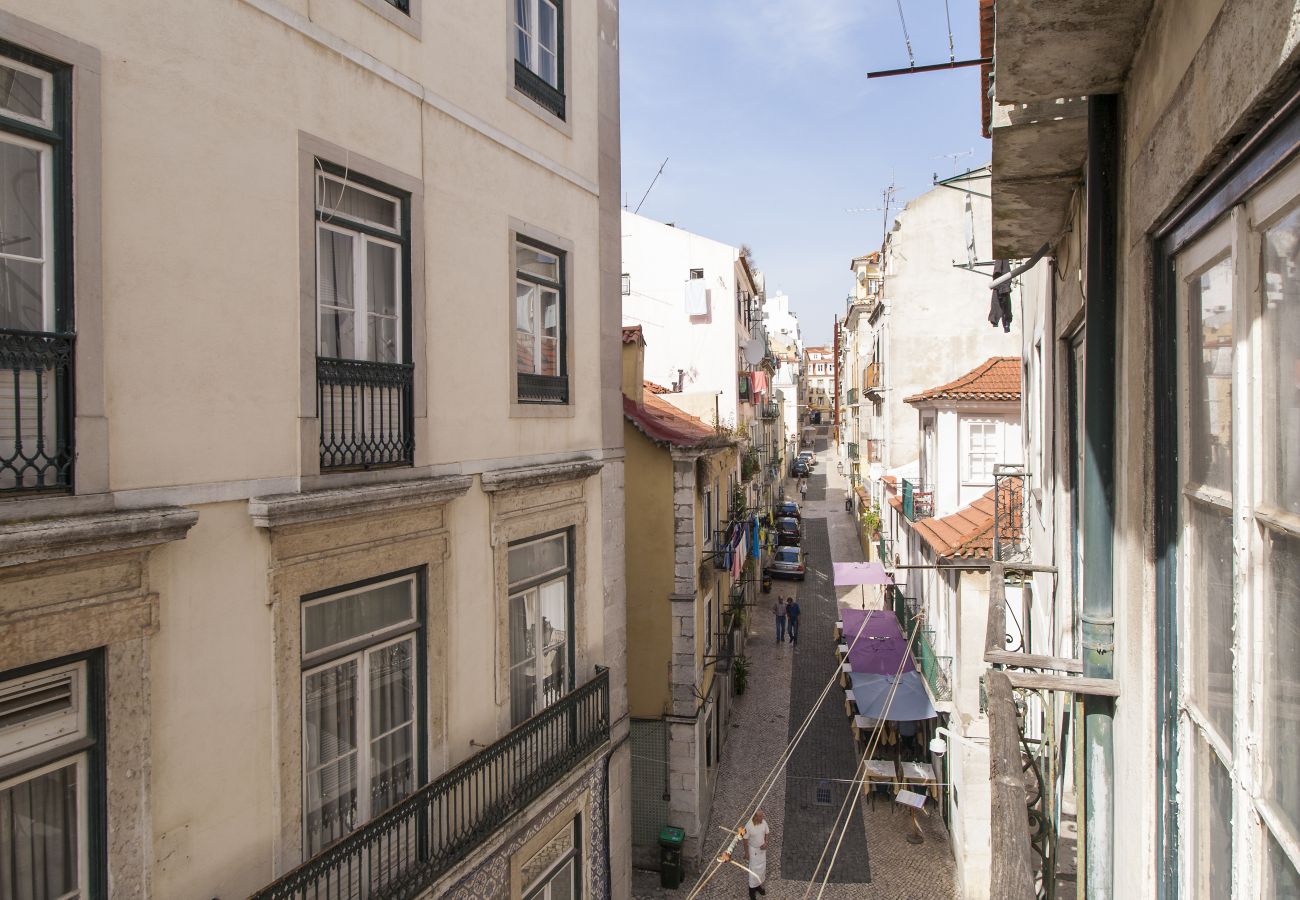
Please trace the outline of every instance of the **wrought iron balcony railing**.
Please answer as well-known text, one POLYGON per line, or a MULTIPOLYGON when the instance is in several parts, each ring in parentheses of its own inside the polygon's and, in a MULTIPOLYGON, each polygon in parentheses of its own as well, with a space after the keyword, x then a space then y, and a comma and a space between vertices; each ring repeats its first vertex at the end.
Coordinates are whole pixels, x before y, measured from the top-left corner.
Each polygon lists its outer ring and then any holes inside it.
POLYGON ((764 419, 775 419, 779 417, 779 411, 778 404, 774 401, 768 401, 761 406, 761 414, 764 419))
POLYGON ((68 334, 0 330, 0 494, 71 488, 74 454, 73 437, 72 367, 75 336, 68 334))
POLYGON ((1023 465, 998 464, 994 466, 995 502, 994 559, 1005 562, 1023 562, 1030 558, 1028 530, 1025 526, 1025 506, 1028 475, 1023 465))
POLYGON ((572 771, 574 767, 608 740, 610 727, 608 670, 601 669, 596 677, 540 712, 497 741, 257 893, 251 900, 351 900, 364 897, 406 900, 419 895, 517 813, 572 771))
POLYGON ((908 479, 902 479, 902 510, 905 517, 912 522, 931 517, 933 513, 933 490, 928 490, 923 482, 914 482, 908 479))
POLYGON ((952 699, 952 670, 953 658, 949 656, 939 656, 935 653, 932 641, 934 633, 932 629, 922 629, 917 638, 915 649, 919 666, 935 700, 940 701, 952 699))
POLYGON ((413 422, 413 365, 317 357, 318 414, 320 419, 320 457, 322 470, 383 467, 412 464, 414 447, 413 422))

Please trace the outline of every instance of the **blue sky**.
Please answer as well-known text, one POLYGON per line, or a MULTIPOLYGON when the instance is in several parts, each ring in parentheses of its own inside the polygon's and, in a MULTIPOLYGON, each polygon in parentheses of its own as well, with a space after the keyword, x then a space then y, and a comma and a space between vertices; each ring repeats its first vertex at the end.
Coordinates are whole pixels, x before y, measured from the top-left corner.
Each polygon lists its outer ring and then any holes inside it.
MULTIPOLYGON (((908 60, 895 0, 623 0, 621 5, 622 169, 625 200, 634 209, 665 156, 670 161, 640 213, 737 246, 748 242, 766 278, 769 293, 779 289, 791 295, 807 343, 826 342, 851 286, 849 260, 880 245, 883 212, 846 213, 846 208, 881 207, 881 191, 894 179, 898 186, 898 205, 930 188, 933 174, 943 177, 988 161, 990 147, 979 131, 979 68, 867 80, 866 71, 907 66, 908 60), (943 155, 973 150, 975 154, 953 161, 943 155)), ((948 61, 944 0, 902 0, 917 65, 948 61)), ((977 7, 974 0, 949 0, 957 60, 978 57, 977 7)))

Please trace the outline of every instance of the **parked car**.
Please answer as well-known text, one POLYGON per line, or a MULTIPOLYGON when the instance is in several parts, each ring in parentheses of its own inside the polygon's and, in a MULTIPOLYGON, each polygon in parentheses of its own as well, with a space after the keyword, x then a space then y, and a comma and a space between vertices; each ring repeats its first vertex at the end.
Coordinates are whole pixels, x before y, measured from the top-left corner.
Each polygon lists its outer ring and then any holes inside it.
POLYGON ((801 581, 805 579, 805 568, 802 551, 798 546, 779 546, 775 551, 770 562, 764 569, 764 574, 769 577, 784 578, 789 578, 801 581))
POLYGON ((776 524, 778 545, 797 545, 801 543, 802 535, 799 525, 799 520, 791 517, 777 519, 776 524))
POLYGON ((814 452, 810 450, 804 450, 799 453, 798 460, 804 462, 807 467, 812 468, 817 465, 816 457, 814 452))
POLYGON ((802 459, 798 459, 792 464, 791 473, 792 477, 806 477, 810 474, 810 470, 807 464, 802 459))
POLYGON ((783 501, 778 502, 774 510, 774 518, 793 518, 801 521, 802 516, 798 503, 794 501, 783 501))

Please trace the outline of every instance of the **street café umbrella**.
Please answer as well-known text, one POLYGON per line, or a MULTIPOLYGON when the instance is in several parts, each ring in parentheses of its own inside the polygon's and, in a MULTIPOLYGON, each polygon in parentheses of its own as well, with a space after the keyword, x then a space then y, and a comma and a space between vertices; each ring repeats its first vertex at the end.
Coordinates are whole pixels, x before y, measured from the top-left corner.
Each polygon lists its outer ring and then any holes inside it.
POLYGON ((852 674, 852 690, 859 714, 872 719, 892 721, 913 721, 937 718, 937 713, 931 702, 920 673, 913 671, 907 671, 899 675, 852 674), (897 686, 891 699, 890 692, 895 682, 897 686))
POLYGON ((843 625, 843 639, 848 645, 848 660, 851 672, 880 675, 894 675, 900 671, 915 671, 915 665, 895 615, 887 610, 866 611, 843 608, 840 612, 843 625))

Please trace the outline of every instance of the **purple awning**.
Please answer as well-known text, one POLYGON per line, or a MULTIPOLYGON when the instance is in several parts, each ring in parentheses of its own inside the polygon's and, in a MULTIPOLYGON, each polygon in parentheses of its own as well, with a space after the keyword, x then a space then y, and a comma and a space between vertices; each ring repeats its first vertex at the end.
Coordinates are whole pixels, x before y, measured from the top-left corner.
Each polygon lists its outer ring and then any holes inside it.
POLYGON ((916 671, 916 665, 907 648, 907 642, 893 613, 886 610, 856 610, 845 608, 840 610, 844 642, 848 644, 848 660, 851 672, 891 676, 901 672, 916 671))
POLYGON ((880 563, 870 562, 834 562, 833 567, 834 584, 838 586, 873 585, 884 585, 893 583, 891 576, 886 572, 880 563))

